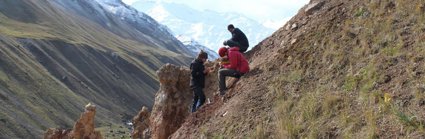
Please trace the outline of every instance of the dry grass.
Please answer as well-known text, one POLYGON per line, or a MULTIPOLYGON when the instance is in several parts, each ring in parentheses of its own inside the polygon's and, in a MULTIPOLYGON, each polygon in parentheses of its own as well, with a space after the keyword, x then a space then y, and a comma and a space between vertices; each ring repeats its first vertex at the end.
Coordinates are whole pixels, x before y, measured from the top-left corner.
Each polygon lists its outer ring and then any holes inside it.
MULTIPOLYGON (((300 69, 296 66, 289 65, 291 69, 279 75, 270 88, 281 94, 281 98, 276 104, 275 112, 278 119, 276 133, 280 138, 380 138, 405 137, 419 137, 415 135, 424 132, 424 118, 421 114, 421 105, 425 105, 425 98, 423 86, 424 78, 418 76, 418 71, 423 71, 423 60, 425 49, 423 49, 424 42, 423 31, 425 27, 423 23, 425 21, 423 1, 407 1, 399 0, 393 1, 385 0, 383 1, 373 1, 369 4, 359 4, 348 9, 348 18, 343 20, 341 28, 332 28, 335 32, 322 27, 329 23, 321 23, 319 27, 309 35, 309 40, 320 40, 322 50, 314 53, 322 57, 310 64, 317 66, 324 65, 325 69, 300 69), (304 71, 313 71, 316 80, 308 80, 303 76, 310 74, 304 71), (320 84, 317 80, 328 80, 327 84, 320 84), (294 93, 293 87, 299 87, 294 93)), ((308 56, 303 55, 299 57, 292 56, 293 60, 309 60, 308 56)), ((307 42, 300 42, 300 46, 307 46, 307 42)))
POLYGON ((258 124, 260 125, 257 125, 254 131, 251 136, 252 139, 267 139, 268 137, 266 134, 267 128, 266 130, 263 124, 258 124))

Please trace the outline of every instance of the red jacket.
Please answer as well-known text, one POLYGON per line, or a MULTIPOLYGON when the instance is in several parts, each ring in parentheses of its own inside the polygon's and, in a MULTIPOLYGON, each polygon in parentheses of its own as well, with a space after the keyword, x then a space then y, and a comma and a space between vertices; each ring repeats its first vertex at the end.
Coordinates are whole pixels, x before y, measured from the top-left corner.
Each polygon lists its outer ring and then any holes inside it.
POLYGON ((228 49, 228 57, 230 64, 227 65, 223 65, 223 67, 229 69, 233 69, 239 71, 239 72, 244 74, 248 72, 249 70, 249 66, 248 62, 244 57, 239 51, 239 47, 232 47, 228 49))

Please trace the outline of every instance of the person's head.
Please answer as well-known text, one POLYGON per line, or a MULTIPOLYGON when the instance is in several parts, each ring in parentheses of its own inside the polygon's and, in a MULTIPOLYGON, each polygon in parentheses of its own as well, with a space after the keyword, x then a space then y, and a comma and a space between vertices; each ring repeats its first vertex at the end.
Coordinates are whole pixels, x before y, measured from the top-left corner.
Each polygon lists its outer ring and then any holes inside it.
POLYGON ((228 51, 226 47, 221 47, 220 49, 219 47, 218 53, 220 57, 222 57, 226 56, 228 51))
POLYGON ((208 54, 202 50, 198 53, 197 59, 202 60, 204 63, 208 58, 208 54))
POLYGON ((229 24, 227 27, 227 28, 229 32, 234 32, 232 31, 236 28, 232 25, 234 24, 229 24))

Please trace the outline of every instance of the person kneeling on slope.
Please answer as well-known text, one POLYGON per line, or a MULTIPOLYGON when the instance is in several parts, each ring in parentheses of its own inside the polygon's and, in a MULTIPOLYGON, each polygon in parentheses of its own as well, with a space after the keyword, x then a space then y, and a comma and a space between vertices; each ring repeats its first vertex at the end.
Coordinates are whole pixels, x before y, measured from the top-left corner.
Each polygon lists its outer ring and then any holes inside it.
POLYGON ((238 79, 242 76, 249 71, 249 66, 248 61, 247 61, 239 50, 239 47, 230 47, 232 48, 221 47, 218 52, 221 58, 224 59, 228 59, 228 62, 221 62, 227 64, 221 64, 220 67, 221 68, 218 72, 219 87, 219 91, 221 96, 225 95, 227 89, 226 86, 226 78, 227 76, 234 77, 238 79))

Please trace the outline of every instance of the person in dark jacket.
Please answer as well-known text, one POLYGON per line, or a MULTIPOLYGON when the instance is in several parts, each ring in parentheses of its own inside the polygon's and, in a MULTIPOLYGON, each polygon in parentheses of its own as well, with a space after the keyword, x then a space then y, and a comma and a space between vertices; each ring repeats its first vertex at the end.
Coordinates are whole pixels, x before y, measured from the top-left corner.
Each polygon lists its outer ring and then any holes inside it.
POLYGON ((205 97, 205 93, 204 95, 203 89, 205 86, 205 75, 207 75, 210 71, 210 69, 209 68, 205 68, 204 64, 208 58, 208 54, 205 52, 201 50, 196 59, 193 61, 192 62, 190 66, 191 74, 190 86, 193 92, 194 96, 192 108, 192 112, 194 112, 201 107, 204 103, 206 98, 205 97))
POLYGON ((223 47, 219 49, 219 54, 221 58, 225 58, 228 59, 228 63, 220 65, 221 67, 222 68, 218 71, 219 87, 219 92, 221 96, 225 95, 226 89, 226 81, 225 77, 229 76, 231 77, 235 77, 238 81, 241 76, 242 76, 250 70, 248 61, 246 60, 240 51, 239 47, 233 47, 229 48, 223 47))
POLYGON ((232 25, 234 24, 229 24, 227 28, 230 33, 232 34, 232 38, 223 42, 223 45, 231 47, 239 47, 241 53, 243 53, 248 49, 249 45, 249 44, 248 40, 246 36, 239 28, 236 28, 232 25))

